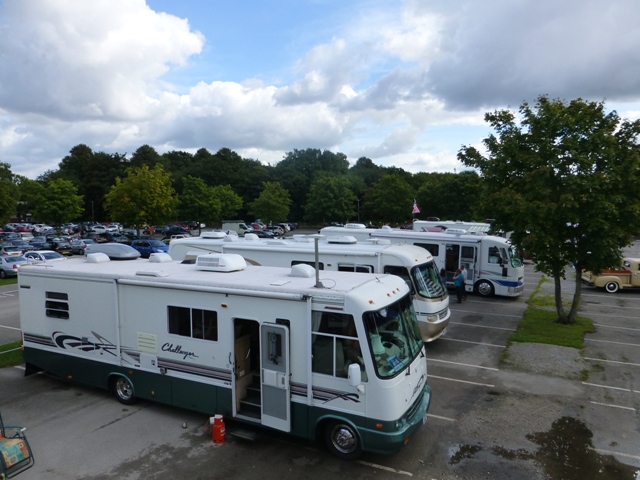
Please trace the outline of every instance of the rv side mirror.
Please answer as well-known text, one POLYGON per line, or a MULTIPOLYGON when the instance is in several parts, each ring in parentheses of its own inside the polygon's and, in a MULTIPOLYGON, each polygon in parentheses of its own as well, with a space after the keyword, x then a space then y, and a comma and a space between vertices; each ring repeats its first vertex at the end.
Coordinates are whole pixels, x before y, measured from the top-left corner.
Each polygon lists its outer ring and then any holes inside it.
POLYGON ((349 385, 355 387, 361 384, 361 373, 360 364, 354 363, 349 365, 348 370, 348 377, 349 385))

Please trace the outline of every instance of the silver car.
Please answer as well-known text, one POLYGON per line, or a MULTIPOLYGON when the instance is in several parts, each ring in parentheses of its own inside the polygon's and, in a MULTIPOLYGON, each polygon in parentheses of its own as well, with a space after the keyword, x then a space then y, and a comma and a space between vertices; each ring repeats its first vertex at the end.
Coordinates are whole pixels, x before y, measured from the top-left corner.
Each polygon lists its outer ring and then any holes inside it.
POLYGON ((17 276, 18 268, 23 265, 27 265, 29 263, 25 257, 18 255, 9 255, 5 256, 0 256, 0 279, 17 276))

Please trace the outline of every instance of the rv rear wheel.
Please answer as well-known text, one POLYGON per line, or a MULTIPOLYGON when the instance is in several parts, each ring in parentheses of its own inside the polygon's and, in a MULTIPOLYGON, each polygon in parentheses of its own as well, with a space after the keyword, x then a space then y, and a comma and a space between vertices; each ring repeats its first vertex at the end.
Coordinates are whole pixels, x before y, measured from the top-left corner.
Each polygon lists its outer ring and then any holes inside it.
POLYGON ((118 376, 112 383, 112 388, 114 395, 119 402, 126 405, 130 405, 134 404, 136 400, 133 394, 133 387, 131 383, 126 377, 118 376))
POLYGON ((475 289, 476 293, 484 297, 494 296, 494 288, 491 282, 490 282, 486 280, 481 280, 476 284, 475 289))
POLYGON ((619 286, 617 282, 610 282, 605 285, 605 290, 609 293, 615 293, 619 290, 619 286))
POLYGON ((344 460, 353 460, 357 458, 361 455, 362 451, 359 438, 357 432, 354 427, 346 423, 338 421, 331 421, 326 425, 325 432, 325 443, 332 454, 344 460))

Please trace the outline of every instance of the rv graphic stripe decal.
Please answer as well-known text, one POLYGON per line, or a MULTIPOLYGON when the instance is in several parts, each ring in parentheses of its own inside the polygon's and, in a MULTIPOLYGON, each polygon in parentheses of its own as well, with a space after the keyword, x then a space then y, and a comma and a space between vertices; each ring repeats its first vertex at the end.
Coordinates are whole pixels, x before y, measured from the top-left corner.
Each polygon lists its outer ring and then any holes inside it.
POLYGON ((28 333, 24 333, 24 339, 25 343, 33 343, 51 347, 56 347, 55 343, 54 343, 50 337, 42 336, 28 333))
POLYGON ((116 351, 117 346, 96 332, 91 332, 96 341, 90 341, 88 337, 79 337, 67 334, 58 331, 53 333, 52 337, 54 342, 59 348, 66 349, 68 348, 80 350, 84 352, 99 351, 106 352, 116 357, 116 351))
MULTIPOLYGON (((219 380, 226 382, 230 382, 231 380, 232 372, 228 370, 205 366, 203 365, 197 365, 167 358, 159 357, 158 359, 158 368, 165 368, 172 371, 191 374, 219 380)), ((140 360, 140 352, 130 350, 124 351, 122 353, 127 355, 133 359, 139 364, 140 360)))
MULTIPOLYGON (((360 399, 358 394, 318 387, 313 387, 312 390, 314 400, 319 400, 326 403, 336 399, 341 399, 355 402, 356 403, 360 403, 360 399)), ((307 396, 308 386, 305 384, 291 382, 291 394, 305 397, 307 396)))

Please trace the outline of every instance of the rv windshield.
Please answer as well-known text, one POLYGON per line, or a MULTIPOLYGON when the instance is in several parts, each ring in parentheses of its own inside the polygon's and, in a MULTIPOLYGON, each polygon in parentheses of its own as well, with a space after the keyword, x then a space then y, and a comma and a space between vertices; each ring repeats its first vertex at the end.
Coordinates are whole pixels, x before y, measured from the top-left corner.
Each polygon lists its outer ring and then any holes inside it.
POLYGON ((420 352, 423 345, 420 331, 410 296, 407 295, 398 301, 382 309, 365 313, 363 317, 367 333, 377 376, 384 378, 393 377, 403 370, 420 352))
POLYGON ((509 253, 510 262, 512 267, 517 268, 522 266, 522 262, 518 255, 514 246, 510 246, 509 251, 508 249, 509 253))
POLYGON ((447 292, 440 275, 435 265, 435 262, 429 262, 415 267, 411 269, 411 275, 417 294, 422 297, 427 298, 441 298, 446 296, 447 292))

